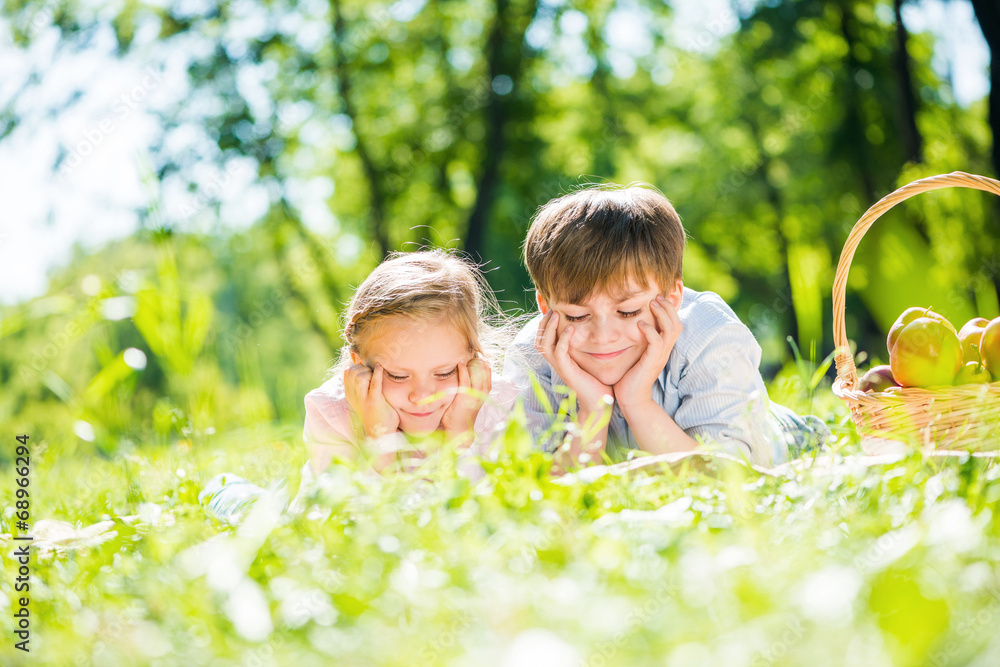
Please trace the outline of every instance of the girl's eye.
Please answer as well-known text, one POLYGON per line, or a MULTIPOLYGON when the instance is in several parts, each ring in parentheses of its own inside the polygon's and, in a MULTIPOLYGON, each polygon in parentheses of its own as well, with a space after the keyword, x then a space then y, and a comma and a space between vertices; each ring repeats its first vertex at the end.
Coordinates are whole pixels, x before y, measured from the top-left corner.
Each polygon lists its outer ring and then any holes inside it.
POLYGON ((436 375, 440 379, 446 379, 451 377, 457 373, 458 368, 457 366, 453 369, 445 373, 440 373, 436 375))
POLYGON ((588 315, 573 316, 565 315, 565 319, 569 322, 579 322, 584 320, 588 315))
POLYGON ((397 376, 383 370, 384 374, 391 380, 398 382, 406 381, 407 376, 397 376))
POLYGON ((641 309, 636 309, 638 310, 625 312, 626 311, 618 311, 620 316, 626 319, 637 316, 641 313, 641 309))

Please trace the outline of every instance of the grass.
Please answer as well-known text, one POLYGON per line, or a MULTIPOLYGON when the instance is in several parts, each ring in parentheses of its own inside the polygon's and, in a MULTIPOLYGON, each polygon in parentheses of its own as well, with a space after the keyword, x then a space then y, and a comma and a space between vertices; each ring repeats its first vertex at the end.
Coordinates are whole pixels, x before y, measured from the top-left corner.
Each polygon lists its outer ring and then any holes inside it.
MULTIPOLYGON (((448 463, 381 481, 342 466, 325 475, 303 514, 280 512, 282 493, 294 494, 304 456, 297 423, 210 436, 197 448, 186 442, 136 449, 110 460, 52 456, 37 447, 32 456, 32 518, 65 520, 80 527, 111 520, 115 534, 102 543, 35 556, 31 582, 32 654, 13 650, 12 576, 1 582, 2 665, 722 665, 1000 665, 997 501, 1000 497, 1000 465, 983 458, 910 456, 877 465, 863 458, 842 406, 824 390, 803 392, 793 376, 779 377, 770 393, 799 410, 806 399, 839 433, 830 455, 808 457, 772 476, 727 461, 570 481, 549 476, 550 461, 515 423, 479 482, 460 477, 448 463), (198 503, 198 492, 210 476, 228 470, 262 484, 286 481, 277 506, 260 501, 237 529, 218 523, 198 503)), ((5 574, 16 570, 10 542, 3 549, 5 574)), ((12 506, 12 483, 0 493, 4 508, 12 506)), ((10 510, 0 520, 0 532, 10 532, 10 510)))

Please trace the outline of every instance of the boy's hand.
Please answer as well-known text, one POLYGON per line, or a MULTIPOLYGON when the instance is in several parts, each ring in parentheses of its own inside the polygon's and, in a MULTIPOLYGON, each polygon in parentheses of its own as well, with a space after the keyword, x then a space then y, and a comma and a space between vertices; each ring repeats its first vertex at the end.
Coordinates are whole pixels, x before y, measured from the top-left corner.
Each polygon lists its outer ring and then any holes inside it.
POLYGON ((624 412, 651 400, 653 384, 666 365, 672 350, 683 328, 675 307, 666 298, 658 295, 650 304, 650 309, 656 322, 656 328, 643 320, 637 324, 649 344, 636 364, 613 387, 615 398, 624 412))
POLYGON ((382 394, 383 370, 380 364, 376 364, 374 370, 363 365, 357 364, 351 366, 345 371, 344 380, 345 393, 349 404, 361 420, 366 438, 375 439, 396 432, 399 427, 399 416, 387 402, 382 394))
POLYGON ((458 369, 459 391, 443 415, 441 425, 448 436, 453 436, 472 432, 478 413, 492 389, 491 369, 488 363, 478 358, 473 358, 467 363, 459 362, 458 369))
POLYGON ((573 325, 568 326, 560 333, 558 332, 559 314, 555 311, 550 309, 540 322, 535 341, 535 347, 552 366, 556 372, 576 394, 581 412, 587 415, 601 412, 606 405, 602 400, 604 396, 614 396, 612 388, 604 384, 582 369, 569 355, 569 346, 575 332, 573 325))

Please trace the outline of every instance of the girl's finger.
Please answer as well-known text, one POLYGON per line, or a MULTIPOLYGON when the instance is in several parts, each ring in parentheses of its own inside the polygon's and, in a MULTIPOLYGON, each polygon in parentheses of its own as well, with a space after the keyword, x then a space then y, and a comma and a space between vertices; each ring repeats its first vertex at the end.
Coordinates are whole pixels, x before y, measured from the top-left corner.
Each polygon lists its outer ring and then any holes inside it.
POLYGON ((458 367, 458 382, 460 388, 471 388, 470 375, 470 371, 467 365, 463 362, 459 362, 458 367))
POLYGON ((370 369, 364 366, 358 365, 353 365, 344 370, 344 379, 345 393, 352 393, 356 396, 367 393, 370 376, 370 369))
POLYGON ((469 363, 470 379, 472 388, 481 392, 488 393, 491 389, 491 371, 490 367, 484 360, 476 359, 469 363))
POLYGON ((384 373, 380 363, 376 363, 374 370, 372 372, 372 377, 369 383, 368 393, 369 397, 376 396, 380 396, 382 393, 382 385, 384 373))

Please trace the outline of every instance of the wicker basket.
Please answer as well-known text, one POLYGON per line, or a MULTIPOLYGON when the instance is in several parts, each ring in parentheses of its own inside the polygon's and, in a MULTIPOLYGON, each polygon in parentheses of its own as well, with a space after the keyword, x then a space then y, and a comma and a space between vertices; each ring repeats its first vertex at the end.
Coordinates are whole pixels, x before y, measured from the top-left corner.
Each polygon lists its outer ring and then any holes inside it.
POLYGON ((890 450, 901 443, 922 448, 972 451, 1000 449, 1000 382, 928 388, 905 388, 883 392, 859 392, 857 369, 849 347, 845 324, 846 287, 849 269, 858 244, 875 221, 893 206, 917 194, 936 189, 950 187, 973 188, 1000 195, 1000 182, 986 177, 959 172, 915 180, 881 199, 864 214, 851 231, 840 258, 833 286, 833 333, 836 350, 837 378, 833 385, 833 392, 847 403, 865 449, 869 453, 890 450))

